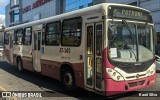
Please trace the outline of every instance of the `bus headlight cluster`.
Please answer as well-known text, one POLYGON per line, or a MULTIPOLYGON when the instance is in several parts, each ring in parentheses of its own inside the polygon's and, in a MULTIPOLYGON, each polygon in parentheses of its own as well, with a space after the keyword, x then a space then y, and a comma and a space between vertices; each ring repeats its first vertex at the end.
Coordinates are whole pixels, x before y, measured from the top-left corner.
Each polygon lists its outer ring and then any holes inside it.
POLYGON ((110 68, 106 68, 106 70, 109 75, 113 80, 118 81, 124 81, 124 80, 123 76, 116 71, 110 68))
POLYGON ((149 76, 154 74, 156 69, 155 66, 155 64, 151 65, 151 69, 150 67, 149 70, 147 72, 147 73, 149 76))

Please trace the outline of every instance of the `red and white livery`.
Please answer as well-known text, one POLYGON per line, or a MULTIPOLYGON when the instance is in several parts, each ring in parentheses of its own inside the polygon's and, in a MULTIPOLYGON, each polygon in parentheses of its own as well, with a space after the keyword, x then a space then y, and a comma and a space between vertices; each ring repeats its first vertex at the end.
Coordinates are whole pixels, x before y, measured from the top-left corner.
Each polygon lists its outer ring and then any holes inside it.
POLYGON ((47 76, 51 77, 58 80, 62 82, 66 89, 71 90, 75 89, 75 87, 80 87, 93 92, 103 95, 109 96, 152 86, 155 84, 156 75, 155 68, 155 64, 154 49, 155 41, 154 27, 151 16, 149 11, 141 8, 128 5, 107 3, 101 4, 74 11, 51 17, 27 23, 11 27, 5 29, 4 40, 4 57, 8 62, 17 66, 20 71, 24 70, 29 70, 47 76))

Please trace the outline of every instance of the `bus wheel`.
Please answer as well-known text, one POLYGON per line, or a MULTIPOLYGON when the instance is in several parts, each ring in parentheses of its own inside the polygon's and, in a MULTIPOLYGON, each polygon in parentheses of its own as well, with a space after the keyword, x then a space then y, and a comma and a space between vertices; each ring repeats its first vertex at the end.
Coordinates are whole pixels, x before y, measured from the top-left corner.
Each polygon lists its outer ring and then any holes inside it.
POLYGON ((17 63, 18 70, 21 72, 23 71, 23 67, 22 60, 20 58, 17 63))
POLYGON ((62 77, 61 76, 62 79, 61 80, 63 85, 68 91, 72 91, 76 89, 75 81, 75 77, 72 70, 68 68, 62 70, 62 75, 61 73, 62 77))

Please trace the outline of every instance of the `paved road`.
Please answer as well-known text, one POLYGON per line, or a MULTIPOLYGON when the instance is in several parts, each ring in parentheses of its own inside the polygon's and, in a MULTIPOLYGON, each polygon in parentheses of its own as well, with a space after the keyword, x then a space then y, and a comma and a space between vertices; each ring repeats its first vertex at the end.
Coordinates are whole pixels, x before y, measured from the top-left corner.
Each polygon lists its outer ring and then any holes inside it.
MULTIPOLYGON (((113 97, 106 97, 100 96, 91 92, 79 89, 77 92, 71 93, 68 92, 64 90, 60 82, 56 80, 43 76, 27 71, 22 72, 24 73, 19 73, 16 67, 14 66, 12 66, 4 61, 0 58, 0 89, 2 90, 4 89, 8 91, 35 91, 40 92, 38 91, 43 91, 43 94, 46 93, 50 96, 52 96, 53 97, 33 98, 11 98, 14 100, 53 100, 71 100, 84 99, 88 100, 89 99, 95 99, 102 100, 102 99, 106 100, 110 99, 127 100, 145 100, 143 99, 150 100, 155 100, 160 99, 160 97, 137 97, 140 91, 136 91, 113 97), (85 97, 85 96, 89 96, 90 97, 85 97)), ((157 74, 156 85, 152 87, 150 87, 146 89, 140 90, 143 91, 160 91, 160 74, 157 74)))

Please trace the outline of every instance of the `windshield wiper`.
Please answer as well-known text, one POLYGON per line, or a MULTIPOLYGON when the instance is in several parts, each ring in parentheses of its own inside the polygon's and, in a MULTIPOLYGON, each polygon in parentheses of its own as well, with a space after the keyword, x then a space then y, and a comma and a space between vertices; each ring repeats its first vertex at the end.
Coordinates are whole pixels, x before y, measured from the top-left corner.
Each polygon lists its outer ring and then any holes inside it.
POLYGON ((124 24, 124 25, 128 30, 130 35, 131 41, 132 39, 133 46, 134 48, 134 38, 132 37, 134 37, 132 32, 127 22, 125 21, 127 20, 122 20, 122 24, 124 24))
POLYGON ((127 20, 122 20, 122 25, 123 23, 128 30, 130 34, 131 39, 133 39, 133 34, 127 22, 125 21, 127 20))
MULTIPOLYGON (((133 34, 127 22, 125 21, 127 20, 122 20, 122 25, 123 23, 128 30, 130 35, 130 39, 131 38, 133 45, 133 49, 134 47, 134 41, 133 34)), ((134 55, 136 59, 137 58, 136 60, 138 61, 138 57, 134 52, 130 50, 134 55)), ((138 47, 137 46, 137 50, 138 52, 138 47)), ((137 52, 137 55, 139 55, 138 54, 137 52)))

